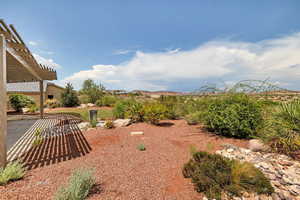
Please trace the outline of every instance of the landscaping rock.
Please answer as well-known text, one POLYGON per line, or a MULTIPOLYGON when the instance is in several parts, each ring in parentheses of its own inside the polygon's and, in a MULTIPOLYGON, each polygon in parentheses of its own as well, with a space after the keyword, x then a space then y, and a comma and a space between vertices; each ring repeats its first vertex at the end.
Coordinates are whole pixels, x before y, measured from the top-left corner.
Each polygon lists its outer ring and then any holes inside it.
POLYGON ((79 104, 81 105, 76 108, 87 108, 87 104, 79 104))
POLYGON ((94 107, 95 105, 96 104, 89 103, 85 105, 87 105, 87 107, 94 107))
POLYGON ((90 123, 88 122, 82 122, 77 125, 80 130, 83 131, 87 130, 87 129, 90 125, 90 123))
MULTIPOLYGON (((270 199, 274 200, 293 199, 299 199, 300 193, 300 175, 299 171, 300 163, 288 157, 289 156, 274 153, 260 152, 251 151, 243 148, 229 146, 225 146, 223 150, 216 151, 216 153, 228 158, 252 163, 256 167, 260 169, 265 175, 265 176, 269 178, 271 183, 275 190, 275 193, 270 197, 260 195, 258 199, 270 199)), ((255 150, 262 148, 255 146, 255 150)), ((258 196, 256 194, 255 198, 256 200, 258 196)), ((242 197, 246 200, 247 198, 242 197)))
POLYGON ((123 127, 127 126, 131 123, 131 119, 118 119, 113 121, 114 127, 123 127))
POLYGON ((249 149, 253 151, 262 152, 267 151, 269 149, 267 145, 263 144, 260 140, 256 139, 253 139, 249 141, 249 149))
POLYGON ((22 108, 22 113, 28 113, 29 112, 29 108, 22 108))
POLYGON ((134 131, 136 132, 132 132, 129 134, 134 135, 144 135, 144 132, 140 131, 134 131))
POLYGON ((103 128, 106 122, 103 120, 99 121, 98 120, 98 124, 97 122, 96 127, 102 127, 103 128))

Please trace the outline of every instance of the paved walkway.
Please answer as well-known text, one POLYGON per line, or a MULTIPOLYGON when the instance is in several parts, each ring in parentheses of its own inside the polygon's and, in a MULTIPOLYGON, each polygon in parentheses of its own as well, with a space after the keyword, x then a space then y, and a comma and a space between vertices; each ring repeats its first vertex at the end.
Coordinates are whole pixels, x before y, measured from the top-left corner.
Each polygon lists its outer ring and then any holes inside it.
POLYGON ((6 123, 8 123, 7 136, 7 149, 9 150, 18 140, 37 120, 33 119, 29 119, 31 120, 11 120, 6 123))

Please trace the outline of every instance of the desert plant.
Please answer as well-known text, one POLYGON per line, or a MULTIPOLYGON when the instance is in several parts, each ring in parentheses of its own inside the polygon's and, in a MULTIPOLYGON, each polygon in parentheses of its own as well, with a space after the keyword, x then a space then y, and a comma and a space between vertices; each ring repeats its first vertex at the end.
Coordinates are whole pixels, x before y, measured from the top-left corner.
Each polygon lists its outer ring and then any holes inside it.
POLYGON ((134 122, 140 122, 144 121, 144 117, 145 113, 144 108, 142 103, 135 101, 131 101, 126 103, 128 103, 128 104, 125 115, 127 115, 125 116, 129 118, 134 122))
POLYGON ((220 155, 214 154, 210 154, 206 152, 198 152, 194 153, 192 158, 189 162, 185 164, 182 171, 185 178, 191 178, 197 192, 202 192, 210 199, 215 199, 220 200, 222 193, 226 192, 230 195, 236 196, 240 196, 242 191, 253 192, 261 194, 270 194, 274 192, 274 190, 269 181, 259 170, 249 163, 241 163, 235 160, 231 160, 220 155))
POLYGON ((85 80, 83 83, 82 89, 79 91, 80 95, 87 95, 88 97, 88 102, 90 103, 94 103, 103 96, 105 91, 105 87, 100 83, 101 84, 96 84, 92 79, 87 79, 89 80, 85 80))
POLYGON ((80 104, 85 104, 92 103, 88 101, 90 100, 88 95, 84 94, 79 95, 78 97, 80 104))
POLYGON ((18 112, 22 111, 22 108, 24 108, 31 105, 35 104, 33 100, 29 97, 22 94, 11 94, 9 97, 9 101, 11 106, 18 112))
POLYGON ((64 91, 61 95, 61 101, 63 106, 68 107, 73 107, 79 105, 79 101, 76 91, 75 92, 71 83, 67 83, 66 87, 64 91))
POLYGON ((92 128, 95 128, 96 127, 98 122, 96 121, 98 120, 91 120, 90 124, 92 128))
POLYGON ((31 113, 35 113, 39 110, 37 106, 34 104, 32 104, 28 106, 28 112, 31 113))
POLYGON ((114 124, 112 120, 109 120, 105 122, 104 126, 105 127, 103 128, 110 129, 114 128, 114 124))
POLYGON ((60 102, 56 99, 47 99, 45 102, 46 107, 49 108, 55 108, 60 107, 60 102))
POLYGON ((40 146, 38 145, 42 144, 43 140, 42 134, 42 130, 39 128, 37 128, 34 133, 33 147, 34 146, 40 146))
POLYGON ((114 106, 117 101, 117 98, 114 96, 110 95, 106 95, 96 101, 96 105, 99 106, 114 106))
POLYGON ((145 120, 150 123, 156 125, 158 125, 160 120, 164 118, 166 113, 167 108, 162 104, 158 103, 147 103, 144 108, 145 116, 145 120))
POLYGON ((146 149, 145 145, 143 144, 139 144, 137 147, 138 150, 141 151, 145 151, 146 149))
POLYGON ((216 99, 208 106, 208 110, 205 114, 204 122, 210 130, 217 132, 222 135, 231 137, 244 138, 250 138, 256 136, 258 128, 262 125, 262 110, 260 105, 256 100, 245 94, 229 94, 224 97, 220 97, 216 99))
POLYGON ((91 176, 93 176, 94 170, 92 169, 76 169, 72 174, 68 181, 67 185, 60 188, 57 192, 54 197, 55 200, 85 200, 88 195, 91 189, 94 185, 95 183, 95 179, 91 176))
POLYGON ((124 102, 124 101, 120 101, 116 103, 113 109, 113 114, 114 118, 124 119, 125 117, 126 111, 128 106, 129 105, 124 102))
POLYGON ((11 181, 17 180, 23 178, 23 177, 25 174, 24 166, 18 161, 14 162, 8 163, 6 167, 4 168, 0 168, 0 185, 4 185, 11 181))

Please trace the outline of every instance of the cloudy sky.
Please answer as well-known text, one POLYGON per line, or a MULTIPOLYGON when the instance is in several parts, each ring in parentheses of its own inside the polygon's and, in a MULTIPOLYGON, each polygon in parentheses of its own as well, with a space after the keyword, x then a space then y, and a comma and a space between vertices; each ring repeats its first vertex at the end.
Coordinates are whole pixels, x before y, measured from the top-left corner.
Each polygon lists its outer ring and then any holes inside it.
POLYGON ((229 83, 247 79, 263 80, 268 79, 286 88, 300 90, 300 1, 294 0, 268 0, 235 1, 193 0, 186 1, 178 0, 129 0, 73 1, 69 0, 35 1, 31 0, 17 1, 1 0, 1 17, 8 23, 13 23, 38 61, 58 69, 58 84, 73 83, 77 90, 81 85, 83 80, 90 78, 102 83, 109 89, 131 89, 161 90, 192 91, 206 84, 222 82, 229 83))

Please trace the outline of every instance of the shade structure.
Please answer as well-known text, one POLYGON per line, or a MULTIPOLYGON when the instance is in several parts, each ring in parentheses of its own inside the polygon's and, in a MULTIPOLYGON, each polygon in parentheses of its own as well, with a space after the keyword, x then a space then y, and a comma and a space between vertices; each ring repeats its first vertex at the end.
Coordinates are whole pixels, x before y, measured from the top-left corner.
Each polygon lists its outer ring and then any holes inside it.
MULTIPOLYGON (((38 63, 16 30, 13 25, 8 25, 0 18, 0 167, 6 165, 6 144, 7 122, 7 115, 6 111, 7 107, 6 103, 7 99, 6 88, 6 82, 17 82, 40 81, 41 99, 43 99, 43 80, 57 80, 56 71, 52 68, 38 63)), ((40 108, 41 118, 43 113, 43 106, 41 102, 40 108)))

